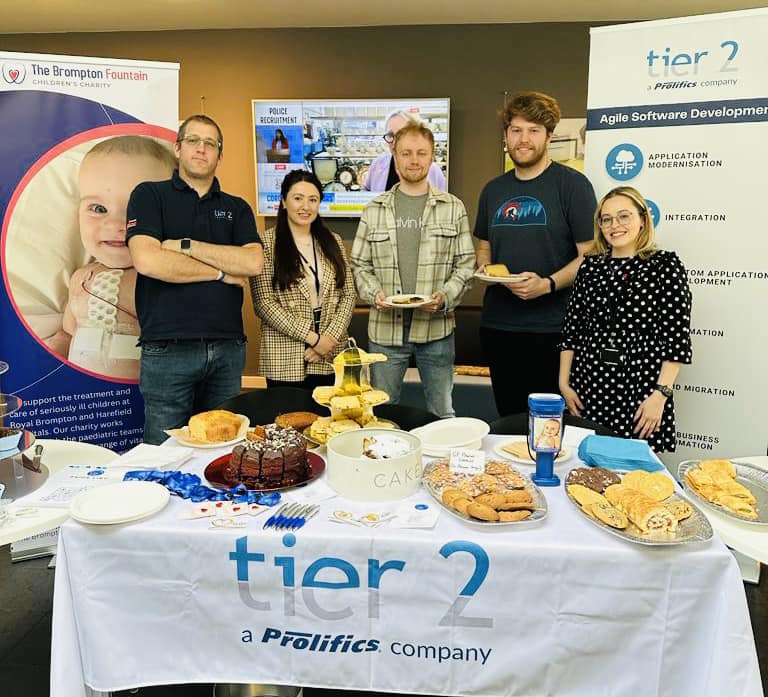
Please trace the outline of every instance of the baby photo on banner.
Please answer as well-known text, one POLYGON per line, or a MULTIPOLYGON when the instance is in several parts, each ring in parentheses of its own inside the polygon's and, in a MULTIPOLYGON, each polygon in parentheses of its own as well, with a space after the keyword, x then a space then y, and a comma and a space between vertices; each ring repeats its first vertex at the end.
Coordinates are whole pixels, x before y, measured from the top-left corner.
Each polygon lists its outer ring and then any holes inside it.
POLYGON ((142 440, 143 406, 138 387, 139 329, 134 302, 136 275, 125 239, 126 207, 132 189, 142 181, 169 179, 176 164, 172 149, 178 118, 178 64, 0 52, 0 118, 14 136, 0 142, 0 254, 5 292, 0 299, 0 359, 10 364, 1 390, 19 395, 24 406, 10 417, 8 425, 32 431, 37 437, 75 439, 122 451, 142 440))

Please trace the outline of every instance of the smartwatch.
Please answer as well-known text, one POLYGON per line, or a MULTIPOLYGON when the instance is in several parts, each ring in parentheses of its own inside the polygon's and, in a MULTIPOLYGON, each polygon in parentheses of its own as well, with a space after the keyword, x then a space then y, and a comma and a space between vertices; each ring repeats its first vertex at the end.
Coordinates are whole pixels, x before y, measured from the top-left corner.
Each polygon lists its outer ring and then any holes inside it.
POLYGON ((555 292, 556 290, 556 284, 554 280, 551 276, 548 276, 547 279, 549 283, 550 287, 550 294, 555 292))
POLYGON ((671 387, 661 384, 657 384, 654 389, 662 393, 665 398, 669 398, 673 396, 673 391, 671 387))
POLYGON ((190 256, 191 254, 191 238, 182 238, 180 241, 180 249, 183 254, 190 256))

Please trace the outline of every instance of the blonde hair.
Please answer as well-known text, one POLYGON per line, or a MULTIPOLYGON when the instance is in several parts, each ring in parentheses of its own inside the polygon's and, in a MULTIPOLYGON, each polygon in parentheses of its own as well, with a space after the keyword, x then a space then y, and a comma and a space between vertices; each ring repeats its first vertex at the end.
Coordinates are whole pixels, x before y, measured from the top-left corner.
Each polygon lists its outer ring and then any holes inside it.
POLYGON ((393 146, 396 150, 399 143, 403 137, 410 135, 419 135, 425 138, 430 144, 433 151, 434 151, 434 136, 432 131, 425 124, 418 122, 408 122, 394 134, 393 146))
POLYGON ((635 248, 637 255, 644 259, 652 255, 657 251, 653 221, 647 202, 637 190, 629 186, 618 186, 606 193, 599 202, 594 215, 594 235, 593 244, 588 253, 593 255, 602 254, 609 254, 610 246, 606 241, 599 225, 599 221, 604 203, 611 198, 622 196, 630 199, 635 207, 641 219, 642 226, 635 244, 635 248))
POLYGON ((83 162, 91 156, 112 154, 116 153, 128 156, 143 156, 152 158, 163 164, 168 166, 171 172, 177 167, 177 161, 169 146, 165 145, 149 136, 133 135, 123 135, 106 139, 93 146, 84 157, 83 162))

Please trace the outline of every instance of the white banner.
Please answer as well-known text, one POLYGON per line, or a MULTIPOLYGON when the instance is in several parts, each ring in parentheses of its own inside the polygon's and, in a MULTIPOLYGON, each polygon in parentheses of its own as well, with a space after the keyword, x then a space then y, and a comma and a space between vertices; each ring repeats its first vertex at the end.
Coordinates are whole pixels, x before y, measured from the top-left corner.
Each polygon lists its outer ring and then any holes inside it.
POLYGON ((0 293, 0 357, 11 365, 1 387, 21 397, 24 406, 4 424, 31 431, 39 437, 75 439, 123 451, 142 439, 143 406, 138 387, 138 323, 133 292, 136 277, 125 242, 125 209, 130 191, 139 181, 169 177, 173 167, 170 149, 178 122, 178 64, 0 52, 0 115, 6 134, 0 143, 0 259, 5 293, 0 293), (110 140, 92 160, 86 174, 81 164, 86 154, 104 140, 110 140))
POLYGON ((637 188, 649 201, 656 226, 659 247, 676 251, 686 266, 693 295, 692 327, 694 364, 683 368, 675 388, 678 451, 664 458, 669 466, 688 458, 725 457, 764 453, 768 442, 768 400, 765 396, 766 370, 762 353, 768 334, 764 301, 768 287, 768 239, 763 232, 764 161, 768 155, 768 8, 754 10, 591 29, 586 170, 599 198, 613 187, 626 184, 637 188))

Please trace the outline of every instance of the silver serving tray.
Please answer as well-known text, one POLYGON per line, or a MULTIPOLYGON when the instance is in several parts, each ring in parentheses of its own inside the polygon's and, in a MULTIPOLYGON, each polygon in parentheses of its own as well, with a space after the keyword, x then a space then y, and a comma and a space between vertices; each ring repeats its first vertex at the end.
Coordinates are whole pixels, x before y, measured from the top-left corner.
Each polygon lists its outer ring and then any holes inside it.
POLYGON ((637 526, 630 522, 629 526, 624 529, 614 528, 587 514, 565 487, 566 495, 583 517, 603 530, 628 541, 638 544, 650 546, 663 546, 703 542, 710 540, 713 536, 713 530, 706 516, 689 500, 674 494, 664 501, 670 502, 683 499, 692 507, 692 515, 686 519, 679 522, 674 535, 666 532, 652 533, 643 533, 637 526))
POLYGON ((737 475, 735 480, 750 490, 757 500, 757 508, 758 518, 753 520, 738 515, 729 509, 706 499, 687 483, 684 476, 689 470, 699 465, 702 460, 689 460, 680 463, 678 467, 678 478, 687 493, 694 497, 707 507, 727 517, 745 524, 763 526, 768 525, 768 472, 749 464, 731 460, 735 467, 737 475))
MULTIPOLYGON (((425 465, 423 473, 422 483, 424 487, 443 509, 455 517, 465 522, 483 527, 489 527, 519 526, 543 520, 548 515, 548 508, 546 500, 542 492, 530 479, 527 475, 512 467, 513 471, 524 480, 524 488, 530 492, 535 509, 530 517, 520 521, 485 521, 468 516, 444 504, 441 498, 442 488, 435 486, 427 477, 437 463, 443 461, 446 457, 442 457, 425 465)), ((499 461, 492 459, 487 461, 499 461)))

